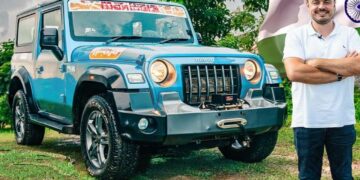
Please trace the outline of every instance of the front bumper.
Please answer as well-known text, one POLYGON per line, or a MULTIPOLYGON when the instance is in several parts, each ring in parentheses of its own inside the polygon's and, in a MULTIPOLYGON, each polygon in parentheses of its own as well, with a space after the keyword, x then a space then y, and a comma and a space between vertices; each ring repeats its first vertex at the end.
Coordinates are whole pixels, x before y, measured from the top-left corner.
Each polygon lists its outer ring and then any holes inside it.
POLYGON ((151 103, 150 93, 141 93, 129 94, 128 99, 132 102, 141 102, 138 106, 133 103, 131 107, 132 111, 122 110, 118 111, 120 122, 122 137, 141 143, 147 143, 163 145, 180 145, 197 142, 213 140, 226 139, 241 135, 241 131, 239 127, 229 128, 222 128, 218 125, 220 121, 232 119, 242 119, 248 122, 244 126, 245 131, 249 134, 258 134, 281 128, 286 118, 286 103, 282 102, 273 101, 265 99, 261 90, 254 90, 248 94, 245 100, 250 103, 250 107, 245 109, 235 110, 212 111, 208 110, 202 110, 184 104, 180 99, 179 95, 175 92, 165 93, 161 94, 161 107, 163 111, 160 113, 149 107, 151 103), (138 123, 141 118, 147 118, 150 122, 150 127, 145 130, 138 129, 138 123))

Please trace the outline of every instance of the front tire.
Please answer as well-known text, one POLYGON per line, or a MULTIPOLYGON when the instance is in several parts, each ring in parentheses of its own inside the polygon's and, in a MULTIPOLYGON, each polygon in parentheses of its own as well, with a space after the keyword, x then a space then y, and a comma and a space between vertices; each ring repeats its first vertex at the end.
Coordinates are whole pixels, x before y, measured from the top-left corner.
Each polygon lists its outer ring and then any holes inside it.
POLYGON ((30 112, 27 98, 23 90, 18 90, 14 96, 12 105, 13 127, 17 144, 26 145, 40 145, 42 142, 44 137, 45 129, 43 126, 36 125, 30 123, 30 112))
POLYGON ((239 149, 235 149, 230 145, 222 147, 219 147, 219 149, 224 156, 224 157, 232 160, 244 162, 248 163, 252 163, 259 162, 263 160, 271 154, 275 147, 277 140, 278 135, 278 131, 272 131, 274 132, 270 132, 254 136, 251 139, 250 146, 251 147, 238 150, 239 149))
POLYGON ((110 104, 104 97, 95 95, 89 99, 86 105, 82 116, 80 132, 81 144, 81 148, 87 169, 91 175, 103 179, 125 179, 130 177, 135 173, 139 157, 139 145, 134 144, 123 140, 120 135, 119 130, 119 122, 114 114, 113 108, 110 104))

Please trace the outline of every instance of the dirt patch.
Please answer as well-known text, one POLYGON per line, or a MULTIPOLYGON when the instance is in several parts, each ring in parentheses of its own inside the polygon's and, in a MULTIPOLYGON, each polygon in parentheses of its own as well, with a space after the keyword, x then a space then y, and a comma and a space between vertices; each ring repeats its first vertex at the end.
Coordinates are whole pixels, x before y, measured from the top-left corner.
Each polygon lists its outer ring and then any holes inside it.
POLYGON ((177 176, 169 178, 169 180, 193 180, 195 179, 187 176, 177 176))
POLYGON ((237 175, 219 175, 213 178, 215 180, 219 179, 224 180, 248 180, 249 178, 243 175, 235 174, 237 175))

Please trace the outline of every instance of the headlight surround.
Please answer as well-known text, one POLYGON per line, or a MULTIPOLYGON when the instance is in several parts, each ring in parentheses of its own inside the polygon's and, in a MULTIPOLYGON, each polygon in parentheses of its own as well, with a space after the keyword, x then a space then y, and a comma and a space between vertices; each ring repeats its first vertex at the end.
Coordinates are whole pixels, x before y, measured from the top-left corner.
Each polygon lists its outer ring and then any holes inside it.
POLYGON ((163 59, 161 59, 154 61, 150 66, 150 75, 152 80, 159 85, 163 87, 167 87, 170 86, 175 83, 176 79, 176 71, 173 65, 167 61, 163 59))
POLYGON ((244 65, 243 70, 243 74, 247 80, 254 84, 258 83, 260 81, 261 77, 261 69, 259 65, 256 61, 252 60, 247 60, 244 65))

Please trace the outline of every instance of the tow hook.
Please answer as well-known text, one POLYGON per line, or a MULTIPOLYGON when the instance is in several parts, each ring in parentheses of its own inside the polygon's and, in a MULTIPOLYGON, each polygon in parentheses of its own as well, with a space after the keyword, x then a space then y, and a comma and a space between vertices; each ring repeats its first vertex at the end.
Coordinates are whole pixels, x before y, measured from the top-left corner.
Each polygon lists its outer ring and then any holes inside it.
POLYGON ((241 131, 241 134, 243 134, 243 139, 239 142, 238 138, 237 140, 236 138, 234 143, 232 143, 231 147, 237 150, 239 150, 245 148, 249 148, 250 146, 251 139, 250 138, 246 132, 244 126, 240 123, 238 123, 240 131, 241 131))

